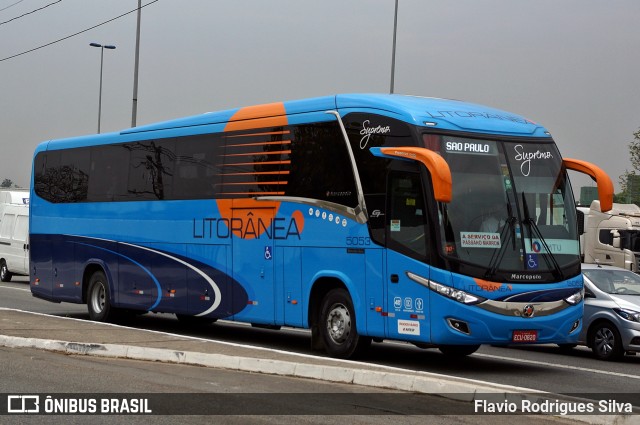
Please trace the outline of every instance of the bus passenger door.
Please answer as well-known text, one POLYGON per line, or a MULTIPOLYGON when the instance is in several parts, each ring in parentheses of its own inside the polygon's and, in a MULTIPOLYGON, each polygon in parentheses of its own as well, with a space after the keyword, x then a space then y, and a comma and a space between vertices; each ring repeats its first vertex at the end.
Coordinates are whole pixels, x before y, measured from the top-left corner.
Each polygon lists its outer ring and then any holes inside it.
POLYGON ((430 342, 430 324, 428 311, 430 290, 407 276, 407 272, 429 280, 430 268, 426 263, 429 236, 427 222, 427 213, 422 183, 418 172, 392 171, 389 175, 387 187, 386 233, 387 255, 387 336, 391 338, 419 342, 430 342))
POLYGON ((259 324, 275 325, 275 316, 274 259, 275 248, 274 243, 274 236, 277 226, 272 224, 276 213, 276 209, 255 201, 251 207, 237 206, 235 202, 230 223, 232 235, 232 261, 233 279, 242 285, 248 296, 247 306, 239 313, 234 316, 235 320, 259 324))

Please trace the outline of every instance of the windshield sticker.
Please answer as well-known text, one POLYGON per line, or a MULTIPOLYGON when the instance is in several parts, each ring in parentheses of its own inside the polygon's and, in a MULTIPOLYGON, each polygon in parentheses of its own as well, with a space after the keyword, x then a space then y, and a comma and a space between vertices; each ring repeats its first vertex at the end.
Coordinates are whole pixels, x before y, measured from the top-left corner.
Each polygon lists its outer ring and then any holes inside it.
POLYGON ((361 131, 360 130, 360 135, 363 136, 360 141, 360 149, 365 149, 369 142, 370 138, 372 134, 386 134, 391 132, 390 126, 385 126, 379 125, 375 127, 370 127, 370 120, 365 120, 363 123, 363 127, 361 131))
POLYGON ((501 241, 499 233, 482 232, 461 232, 461 246, 464 248, 488 248, 497 249, 501 247, 501 241))
POLYGON ((546 247, 548 247, 549 252, 553 254, 565 254, 574 255, 579 253, 579 242, 575 240, 559 239, 545 239, 544 242, 538 239, 533 239, 525 238, 525 247, 527 252, 539 254, 546 254, 547 250, 544 243, 546 243, 546 247))
POLYGON ((525 152, 523 145, 515 145, 514 148, 516 154, 514 158, 516 161, 520 162, 520 168, 522 175, 526 177, 530 175, 531 169, 531 164, 533 160, 544 160, 553 159, 553 154, 550 152, 546 152, 538 150, 534 152, 525 152))
POLYGON ((401 221, 399 220, 390 220, 390 231, 393 232, 397 232, 401 231, 401 221))

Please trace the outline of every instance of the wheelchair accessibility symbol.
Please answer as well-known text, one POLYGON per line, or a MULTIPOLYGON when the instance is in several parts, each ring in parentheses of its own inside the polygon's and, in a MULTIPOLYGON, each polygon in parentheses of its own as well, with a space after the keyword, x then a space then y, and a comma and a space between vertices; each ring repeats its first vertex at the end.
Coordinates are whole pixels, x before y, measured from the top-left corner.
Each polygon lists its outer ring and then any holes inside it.
POLYGON ((272 247, 269 246, 265 246, 264 255, 264 259, 267 260, 271 260, 272 258, 272 247))
POLYGON ((537 269, 538 267, 538 255, 536 254, 527 254, 527 268, 530 269, 537 269))

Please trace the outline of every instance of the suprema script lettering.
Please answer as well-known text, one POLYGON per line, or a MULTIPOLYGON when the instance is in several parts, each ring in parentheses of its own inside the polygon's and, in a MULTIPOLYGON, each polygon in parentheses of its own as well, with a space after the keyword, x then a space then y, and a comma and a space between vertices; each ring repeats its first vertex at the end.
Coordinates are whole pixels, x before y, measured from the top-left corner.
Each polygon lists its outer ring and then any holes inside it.
POLYGON ((516 152, 514 159, 520 162, 520 166, 521 170, 523 176, 529 176, 531 169, 531 160, 544 160, 553 158, 552 152, 543 152, 539 150, 532 152, 525 152, 523 145, 517 145, 513 148, 516 152))
POLYGON ((386 134, 390 132, 390 126, 383 126, 379 125, 376 127, 369 127, 370 123, 370 120, 365 120, 363 123, 363 128, 359 133, 363 136, 360 141, 360 149, 365 149, 369 142, 370 138, 372 134, 386 134))

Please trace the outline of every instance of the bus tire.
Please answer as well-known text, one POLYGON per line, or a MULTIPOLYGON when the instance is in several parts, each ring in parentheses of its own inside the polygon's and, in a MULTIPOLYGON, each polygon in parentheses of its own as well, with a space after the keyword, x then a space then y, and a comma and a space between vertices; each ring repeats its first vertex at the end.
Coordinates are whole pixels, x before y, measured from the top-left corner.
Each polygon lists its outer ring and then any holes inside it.
POLYGON ((6 264, 5 260, 0 260, 0 280, 3 282, 7 282, 11 281, 12 277, 12 273, 9 270, 6 264))
POLYGON ((447 356, 458 357, 462 357, 470 355, 477 351, 481 345, 443 345, 438 347, 442 354, 447 356))
POLYGON ((356 319, 352 301, 347 290, 340 288, 329 291, 323 300, 319 320, 319 328, 326 352, 333 357, 346 359, 354 356, 366 348, 371 343, 371 338, 363 337, 358 334, 356 329, 356 319))
POLYGON ((101 271, 96 271, 91 276, 89 282, 87 294, 87 304, 89 315, 91 320, 103 322, 109 320, 112 315, 112 311, 109 288, 105 274, 101 271))

